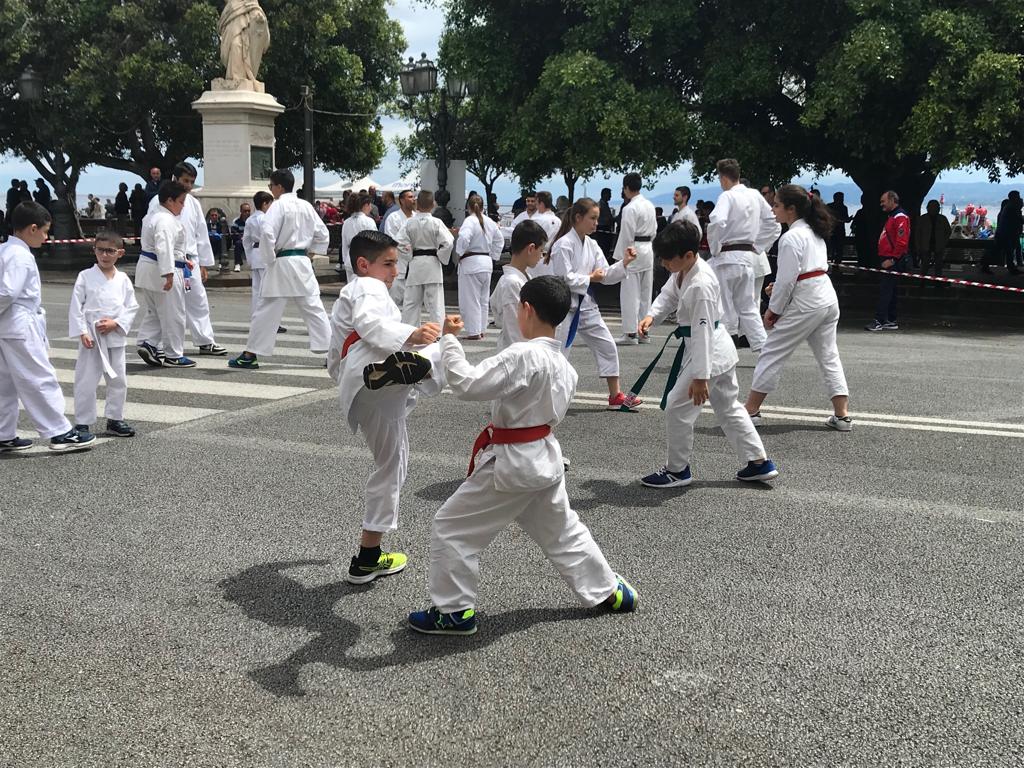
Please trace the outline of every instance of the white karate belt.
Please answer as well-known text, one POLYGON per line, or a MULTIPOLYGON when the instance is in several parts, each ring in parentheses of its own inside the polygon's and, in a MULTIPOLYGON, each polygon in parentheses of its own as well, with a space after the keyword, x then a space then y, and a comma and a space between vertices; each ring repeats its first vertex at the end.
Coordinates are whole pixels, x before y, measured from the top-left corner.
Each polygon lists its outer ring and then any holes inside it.
POLYGON ((95 310, 86 313, 86 318, 89 324, 91 330, 90 334, 94 342, 94 350, 100 357, 104 372, 108 378, 113 379, 118 378, 117 374, 112 367, 109 360, 109 354, 107 346, 107 337, 96 330, 96 324, 103 318, 103 314, 95 310))

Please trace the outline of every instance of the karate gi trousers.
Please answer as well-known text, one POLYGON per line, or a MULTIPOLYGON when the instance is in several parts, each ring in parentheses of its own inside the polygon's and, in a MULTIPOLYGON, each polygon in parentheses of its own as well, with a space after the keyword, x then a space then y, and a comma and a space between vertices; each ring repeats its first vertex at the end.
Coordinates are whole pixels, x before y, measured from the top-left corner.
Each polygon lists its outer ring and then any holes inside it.
POLYGON ((255 314, 261 293, 261 289, 265 270, 263 268, 251 269, 251 317, 255 314))
POLYGON ((427 322, 443 323, 445 313, 443 289, 443 283, 427 283, 429 284, 406 285, 404 289, 404 302, 402 306, 402 322, 411 325, 420 326, 421 311, 426 310, 427 322))
POLYGON ((555 336, 563 342, 563 353, 568 359, 571 349, 583 343, 588 347, 594 356, 598 377, 605 378, 619 376, 619 363, 618 350, 612 336, 597 307, 593 306, 582 308, 573 347, 565 347, 574 309, 557 328, 555 336))
MULTIPOLYGON (((765 458, 766 454, 761 439, 744 407, 738 400, 738 386, 734 367, 728 371, 708 379, 709 401, 724 433, 736 452, 741 464, 765 458)), ((685 367, 667 398, 665 412, 666 433, 668 446, 666 464, 669 471, 682 472, 691 462, 694 438, 694 427, 703 406, 695 406, 688 392, 693 379, 685 367)))
MULTIPOLYGON (((127 384, 125 360, 125 346, 106 348, 109 365, 117 376, 112 378, 104 370, 99 348, 87 349, 80 345, 75 370, 74 396, 76 424, 93 425, 97 417, 97 388, 101 379, 105 379, 106 391, 104 417, 109 420, 122 420, 127 393, 127 384)), ((97 345, 103 342, 96 340, 97 345)))
POLYGON ((185 294, 181 272, 176 270, 173 285, 170 291, 153 291, 135 286, 139 307, 138 316, 142 318, 137 333, 137 343, 146 342, 162 350, 167 357, 175 358, 183 356, 186 323, 185 294))
POLYGON ((357 394, 352 406, 359 430, 362 434, 373 457, 374 467, 367 480, 364 497, 365 505, 362 527, 365 531, 386 532, 395 530, 398 525, 400 491, 407 477, 409 449, 407 418, 415 405, 416 395, 409 387, 394 386, 375 391, 364 389, 357 394))
MULTIPOLYGON (((406 291, 405 278, 403 277, 396 277, 389 290, 389 294, 397 306, 401 309, 404 307, 404 299, 406 291)), ((400 264, 400 270, 403 268, 400 264)))
POLYGON ((463 321, 466 335, 472 336, 484 334, 488 324, 489 304, 490 272, 475 273, 458 275, 458 296, 460 313, 463 321))
POLYGON ((214 332, 211 319, 207 292, 202 280, 196 257, 189 257, 196 266, 190 280, 190 291, 184 293, 187 327, 196 346, 205 346, 215 343, 214 332))
POLYGON ((16 436, 20 400, 42 439, 47 439, 67 433, 72 427, 64 414, 65 401, 53 367, 47 355, 47 341, 42 328, 30 326, 26 339, 0 339, 0 440, 13 440, 16 436))
POLYGON ((754 277, 753 268, 748 264, 724 264, 716 266, 712 260, 721 288, 723 315, 722 321, 730 335, 742 334, 746 337, 753 351, 761 350, 766 337, 766 331, 757 306, 754 301, 754 277))
POLYGON ((306 326, 309 338, 309 350, 315 354, 323 354, 329 349, 331 336, 330 322, 319 296, 266 297, 261 294, 258 298, 252 315, 250 331, 245 351, 261 356, 269 356, 273 354, 278 336, 277 330, 280 326, 288 302, 293 301, 306 326))
POLYGON ((836 334, 840 312, 837 303, 809 312, 789 311, 779 319, 768 335, 754 371, 751 390, 769 394, 778 388, 785 361, 804 341, 808 343, 821 371, 830 398, 840 395, 848 395, 848 388, 843 367, 838 353, 836 334))
POLYGON ((621 283, 620 294, 620 302, 623 334, 636 334, 640 319, 648 316, 652 301, 654 269, 641 272, 627 272, 626 276, 621 283))
POLYGON ((493 458, 477 468, 436 513, 432 527, 429 575, 428 579, 431 601, 441 612, 450 613, 475 607, 479 580, 479 554, 514 521, 534 540, 585 606, 594 607, 606 600, 616 589, 616 577, 590 532, 570 506, 564 480, 543 489, 531 491, 500 492, 495 489, 493 458))

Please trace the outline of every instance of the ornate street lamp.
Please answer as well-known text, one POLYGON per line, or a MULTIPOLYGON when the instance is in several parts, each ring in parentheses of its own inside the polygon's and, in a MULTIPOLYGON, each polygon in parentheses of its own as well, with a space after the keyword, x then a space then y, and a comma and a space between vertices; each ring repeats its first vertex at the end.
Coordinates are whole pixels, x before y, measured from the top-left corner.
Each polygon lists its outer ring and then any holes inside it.
POLYGON ((30 64, 18 80, 18 90, 21 99, 27 102, 34 102, 42 99, 43 83, 43 79, 30 64))

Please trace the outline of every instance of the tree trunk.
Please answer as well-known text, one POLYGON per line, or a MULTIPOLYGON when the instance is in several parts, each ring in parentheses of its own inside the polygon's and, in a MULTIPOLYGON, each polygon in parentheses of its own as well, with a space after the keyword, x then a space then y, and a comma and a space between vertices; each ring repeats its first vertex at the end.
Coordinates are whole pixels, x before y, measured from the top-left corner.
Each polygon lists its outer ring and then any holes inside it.
POLYGON ((575 202, 575 185, 579 178, 579 175, 574 173, 571 169, 563 169, 562 176, 567 188, 567 195, 571 204, 575 202))
POLYGON ((881 210, 880 200, 883 193, 891 189, 899 195, 900 205, 910 217, 912 234, 925 197, 934 185, 937 174, 922 161, 908 159, 899 165, 876 165, 845 169, 862 192, 862 203, 865 213, 863 219, 863 231, 859 229, 855 234, 858 250, 858 262, 863 266, 878 267, 877 243, 886 219, 886 214, 881 210))

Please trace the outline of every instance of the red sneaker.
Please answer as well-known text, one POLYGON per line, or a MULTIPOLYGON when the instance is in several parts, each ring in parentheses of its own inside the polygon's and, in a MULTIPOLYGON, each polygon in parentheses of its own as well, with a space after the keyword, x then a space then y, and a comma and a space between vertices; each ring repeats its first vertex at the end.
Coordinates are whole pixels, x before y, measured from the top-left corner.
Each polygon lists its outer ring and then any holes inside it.
POLYGON ((638 397, 632 395, 628 395, 620 391, 616 396, 609 396, 607 410, 615 411, 625 409, 630 412, 638 412, 638 407, 643 401, 638 397))

